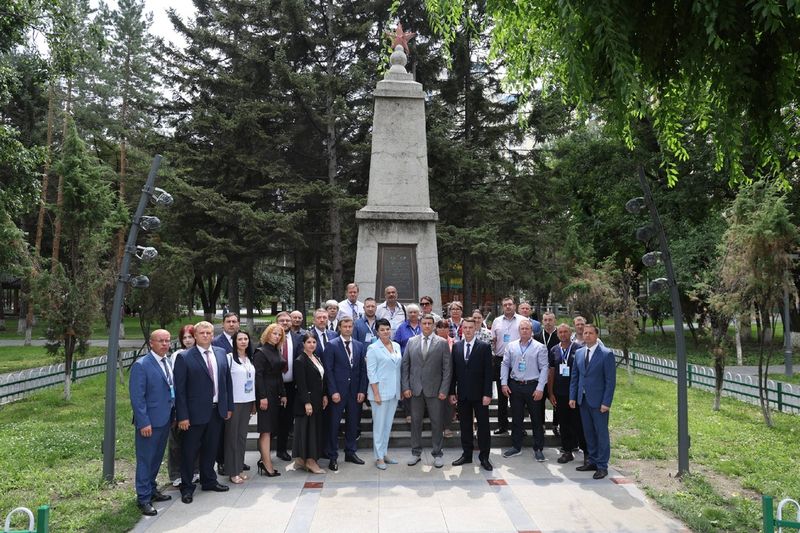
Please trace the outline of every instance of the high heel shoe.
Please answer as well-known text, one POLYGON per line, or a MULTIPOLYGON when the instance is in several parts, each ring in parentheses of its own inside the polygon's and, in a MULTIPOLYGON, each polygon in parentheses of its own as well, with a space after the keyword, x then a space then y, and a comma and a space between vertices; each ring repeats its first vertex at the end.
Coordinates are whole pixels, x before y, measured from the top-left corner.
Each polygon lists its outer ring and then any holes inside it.
POLYGON ((276 477, 282 475, 277 470, 269 471, 264 464, 260 459, 257 463, 258 472, 260 475, 264 475, 268 477, 276 477))

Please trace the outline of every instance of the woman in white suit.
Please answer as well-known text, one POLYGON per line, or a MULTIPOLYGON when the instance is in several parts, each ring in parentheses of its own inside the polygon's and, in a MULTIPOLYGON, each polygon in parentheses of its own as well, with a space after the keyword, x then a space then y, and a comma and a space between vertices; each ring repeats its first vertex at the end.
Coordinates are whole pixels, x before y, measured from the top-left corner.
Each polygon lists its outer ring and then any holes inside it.
POLYGON ((375 324, 379 342, 375 342, 368 347, 366 358, 367 370, 369 383, 368 396, 372 407, 374 451, 377 469, 385 470, 388 464, 396 464, 397 461, 386 456, 392 425, 400 394, 401 353, 399 344, 391 340, 391 325, 387 319, 378 319, 375 324))

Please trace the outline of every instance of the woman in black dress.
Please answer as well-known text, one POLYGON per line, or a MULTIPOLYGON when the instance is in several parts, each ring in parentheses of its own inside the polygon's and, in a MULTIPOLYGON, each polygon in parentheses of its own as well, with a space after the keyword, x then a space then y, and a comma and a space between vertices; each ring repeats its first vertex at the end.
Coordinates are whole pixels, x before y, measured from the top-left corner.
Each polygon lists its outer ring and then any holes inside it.
POLYGON ((285 334, 283 328, 277 324, 272 324, 265 329, 260 338, 262 344, 253 355, 253 364, 255 368, 255 385, 257 412, 257 428, 260 433, 258 443, 261 458, 258 462, 258 472, 269 477, 274 477, 281 474, 273 467, 270 450, 271 434, 278 430, 278 418, 281 405, 286 405, 286 395, 282 375, 284 363, 278 348, 283 342, 285 334))
POLYGON ((294 375, 297 391, 294 407, 295 419, 294 426, 293 454, 296 468, 304 468, 314 474, 324 474, 325 470, 321 469, 317 462, 323 451, 323 411, 327 406, 328 402, 324 377, 324 369, 322 363, 314 353, 316 346, 316 339, 310 331, 302 336, 303 352, 294 362, 294 375))

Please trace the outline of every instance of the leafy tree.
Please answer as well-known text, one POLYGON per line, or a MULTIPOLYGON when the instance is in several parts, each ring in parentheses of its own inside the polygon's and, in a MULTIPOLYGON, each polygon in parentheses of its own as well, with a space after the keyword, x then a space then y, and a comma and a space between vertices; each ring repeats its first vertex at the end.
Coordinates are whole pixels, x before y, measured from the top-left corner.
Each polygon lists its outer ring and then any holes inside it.
MULTIPOLYGON (((715 169, 724 169, 733 181, 747 181, 746 162, 752 161, 755 173, 783 178, 789 162, 798 157, 797 97, 800 86, 797 70, 800 36, 800 4, 792 0, 738 0, 730 2, 676 2, 605 0, 587 2, 576 0, 486 0, 486 10, 491 18, 493 54, 504 59, 509 84, 525 92, 540 83, 560 89, 569 101, 586 109, 591 104, 600 103, 613 130, 633 146, 635 125, 644 119, 653 125, 670 185, 678 180, 677 162, 688 160, 686 129, 707 135, 715 150, 715 169)), ((425 1, 436 26, 449 42, 455 40, 456 29, 467 11, 462 2, 425 1)))
MULTIPOLYGON (((794 290, 788 276, 791 265, 790 253, 797 247, 798 228, 791 222, 785 199, 785 194, 779 192, 777 185, 759 181, 741 189, 732 207, 720 252, 719 285, 713 301, 720 313, 730 316, 747 312, 751 307, 755 307, 764 325, 773 321, 772 310, 781 306, 784 288, 794 290)), ((768 426, 772 426, 771 412, 766 394, 769 364, 772 353, 772 337, 767 342, 763 336, 759 340, 759 399, 764 420, 768 426)))
POLYGON ((63 199, 62 210, 64 261, 56 262, 49 273, 45 272, 35 280, 37 296, 47 328, 47 335, 53 350, 63 349, 65 358, 64 398, 70 400, 70 372, 75 350, 82 350, 91 334, 91 326, 99 312, 99 295, 108 275, 107 256, 111 234, 121 221, 114 198, 101 166, 88 155, 84 142, 79 138, 73 120, 68 120, 67 136, 62 150, 62 156, 55 169, 63 178, 63 199))

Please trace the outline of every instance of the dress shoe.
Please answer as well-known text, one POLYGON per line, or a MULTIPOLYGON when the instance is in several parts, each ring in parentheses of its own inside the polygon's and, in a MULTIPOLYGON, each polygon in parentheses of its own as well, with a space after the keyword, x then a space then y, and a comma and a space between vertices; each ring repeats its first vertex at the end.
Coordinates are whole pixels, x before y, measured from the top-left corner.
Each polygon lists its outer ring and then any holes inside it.
POLYGON ((365 464, 365 461, 358 456, 357 454, 353 453, 354 454, 345 455, 345 461, 359 465, 361 465, 365 464))
POLYGON ((442 468, 444 465, 443 458, 442 456, 438 456, 434 458, 434 462, 433 464, 435 468, 442 468))
POLYGON ((605 469, 598 468, 594 474, 593 475, 593 479, 600 479, 604 478, 608 475, 608 471, 605 469))
POLYGON ((417 455, 412 454, 407 461, 407 465, 409 466, 413 466, 417 464, 421 461, 421 457, 417 455))
POLYGON ((330 460, 329 463, 328 467, 330 471, 335 472, 339 470, 338 463, 336 460, 330 460))
POLYGON ((292 459, 288 452, 284 451, 276 452, 276 456, 280 459, 287 462, 291 461, 292 459))
POLYGON ((570 453, 564 452, 556 461, 560 464, 564 464, 570 462, 574 460, 574 457, 572 453, 570 453))
POLYGON ((190 504, 193 502, 193 498, 192 494, 191 494, 185 493, 187 494, 182 494, 181 499, 181 501, 185 504, 190 504))
POLYGON ((512 447, 504 451, 503 450, 502 456, 505 458, 509 458, 521 455, 521 450, 512 447))
POLYGON ((387 470, 387 466, 385 462, 380 461, 376 461, 376 467, 381 470, 387 470))
POLYGON ((591 471, 597 471, 598 469, 596 465, 592 464, 586 464, 576 467, 576 471, 582 471, 580 472, 591 471))
POLYGON ((465 464, 472 463, 472 458, 465 455, 463 455, 458 458, 452 462, 453 467, 454 466, 460 466, 465 464))
POLYGON ((392 458, 388 457, 384 457, 384 462, 387 464, 398 464, 398 461, 392 458))
POLYGON ((218 483, 215 484, 207 487, 202 487, 202 490, 205 491, 224 492, 229 491, 229 486, 228 486, 218 483))
POLYGON ((225 473, 224 464, 218 464, 217 467, 217 473, 220 475, 224 475, 225 473))
POLYGON ((508 433, 509 432, 505 429, 503 429, 501 428, 496 430, 492 433, 495 435, 504 435, 508 433))
POLYGON ((153 516, 157 515, 157 511, 151 503, 143 503, 139 502, 137 505, 141 511, 142 515, 149 516, 153 516))
POLYGON ((243 466, 242 470, 244 471, 248 471, 250 470, 250 466, 247 464, 243 464, 243 466))
POLYGON ((160 491, 156 491, 151 497, 151 502, 161 502, 168 501, 172 499, 171 495, 164 494, 160 491))
POLYGON ((488 459, 482 459, 481 458, 480 463, 483 468, 488 471, 492 471, 493 470, 493 466, 492 465, 488 459))

